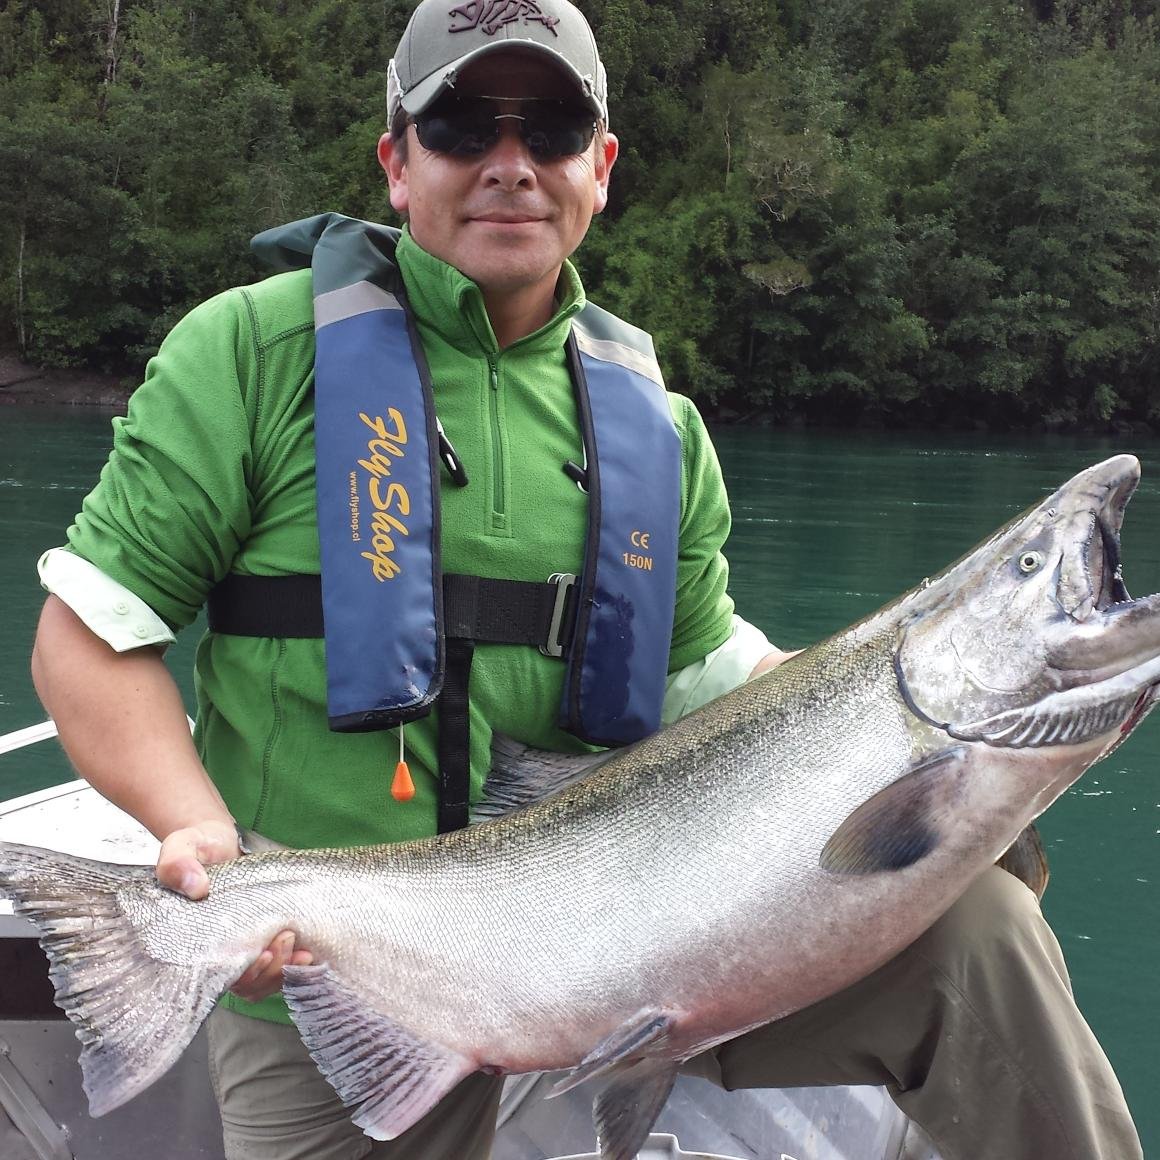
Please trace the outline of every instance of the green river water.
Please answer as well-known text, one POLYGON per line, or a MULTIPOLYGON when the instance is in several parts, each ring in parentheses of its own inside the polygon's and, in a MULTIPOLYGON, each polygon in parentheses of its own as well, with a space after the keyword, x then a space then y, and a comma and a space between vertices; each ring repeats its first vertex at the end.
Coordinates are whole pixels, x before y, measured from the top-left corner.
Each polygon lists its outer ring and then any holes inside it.
MULTIPOLYGON (((726 429, 715 435, 732 496, 735 520, 729 551, 733 592, 740 612, 785 647, 804 645, 853 621, 950 562, 1015 513, 1091 462, 1118 451, 1134 451, 1144 463, 1144 480, 1129 511, 1123 535, 1125 579, 1133 594, 1160 590, 1160 442, 1138 439, 859 434, 841 435, 726 429)), ((1144 1139, 1146 1155, 1160 1155, 1160 1057, 1160 1010, 1155 981, 1160 945, 1160 712, 1107 761, 1087 774, 1040 821, 1054 873, 1044 906, 1069 960, 1077 996, 1119 1073, 1144 1139)), ((43 719, 27 675, 27 659, 40 600, 34 563, 42 550, 58 543, 108 451, 109 416, 86 411, 0 407, 0 608, 0 735, 43 719)), ((71 776, 54 742, 0 758, 0 798, 8 798, 71 776)), ((194 633, 189 631, 169 655, 188 697, 194 633)))

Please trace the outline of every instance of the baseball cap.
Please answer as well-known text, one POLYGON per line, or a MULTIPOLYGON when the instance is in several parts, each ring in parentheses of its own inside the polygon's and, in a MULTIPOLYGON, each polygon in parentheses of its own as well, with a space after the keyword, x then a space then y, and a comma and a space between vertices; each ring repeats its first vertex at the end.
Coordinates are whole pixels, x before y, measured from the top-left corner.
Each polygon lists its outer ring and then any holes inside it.
POLYGON ((413 116, 419 114, 453 85, 460 71, 475 60, 497 51, 525 50, 546 56, 575 82, 589 108, 607 125, 607 78, 592 31, 581 11, 566 0, 470 0, 457 4, 452 0, 422 0, 411 16, 388 69, 388 121, 392 120, 400 107, 413 116))

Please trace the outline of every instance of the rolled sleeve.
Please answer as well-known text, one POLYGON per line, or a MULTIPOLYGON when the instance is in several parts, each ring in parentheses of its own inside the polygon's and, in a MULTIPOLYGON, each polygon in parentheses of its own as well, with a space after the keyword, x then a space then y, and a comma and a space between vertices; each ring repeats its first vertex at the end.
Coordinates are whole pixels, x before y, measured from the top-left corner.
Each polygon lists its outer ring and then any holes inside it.
POLYGON ((88 561, 63 548, 54 548, 44 553, 37 564, 41 586, 68 605, 89 629, 118 653, 149 645, 168 645, 175 640, 174 634, 160 617, 140 598, 88 561))
POLYGON ((774 648, 763 631, 734 614, 730 636, 725 642, 702 658, 671 674, 668 678, 662 712, 662 722, 668 724, 672 722, 746 682, 757 663, 774 648))

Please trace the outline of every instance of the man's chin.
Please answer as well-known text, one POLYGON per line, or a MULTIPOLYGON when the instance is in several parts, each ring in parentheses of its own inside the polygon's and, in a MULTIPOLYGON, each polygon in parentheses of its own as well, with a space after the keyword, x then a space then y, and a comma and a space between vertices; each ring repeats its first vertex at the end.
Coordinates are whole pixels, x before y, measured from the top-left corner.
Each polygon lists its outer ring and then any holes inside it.
POLYGON ((485 255, 474 255, 460 270, 475 282, 488 294, 517 294, 547 282, 554 288, 562 263, 547 265, 542 256, 537 259, 528 254, 528 260, 520 260, 520 255, 509 250, 494 255, 494 260, 482 260, 485 255))

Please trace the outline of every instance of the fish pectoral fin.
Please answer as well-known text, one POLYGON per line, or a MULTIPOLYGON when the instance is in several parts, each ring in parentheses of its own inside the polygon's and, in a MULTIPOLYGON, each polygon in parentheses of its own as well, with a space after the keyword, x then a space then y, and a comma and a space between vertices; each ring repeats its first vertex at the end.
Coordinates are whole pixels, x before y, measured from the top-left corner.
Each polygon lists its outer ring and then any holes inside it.
POLYGON ((1012 874, 1030 888, 1041 902, 1050 877, 1047 855, 1036 825, 1032 822, 1024 829, 1016 840, 998 860, 996 865, 1012 874))
POLYGON ((598 1095, 594 1105, 594 1120, 599 1144, 601 1160, 635 1160, 672 1089, 677 1075, 677 1064, 670 1060, 644 1059, 624 1067, 598 1095))
POLYGON ((252 854, 278 852, 285 852, 292 848, 249 829, 243 829, 239 826, 239 843, 244 854, 252 854))
POLYGON ((347 1106, 356 1109, 352 1121, 375 1140, 393 1140, 414 1124, 460 1081, 477 1069, 471 1061, 442 1045, 422 1038, 373 1008, 352 986, 324 964, 285 967, 283 991, 292 1017, 314 1061, 347 1106))
POLYGON ((502 734, 493 733, 491 752, 492 766, 483 788, 483 797, 471 809, 471 822, 476 823, 504 816, 549 797, 589 775, 612 757, 623 754, 624 749, 575 754, 567 754, 535 749, 502 734))
POLYGON ((822 869, 844 874, 861 874, 903 869, 921 860, 939 845, 948 809, 959 799, 961 778, 966 766, 966 746, 954 746, 927 757, 852 812, 828 840, 819 857, 819 864, 822 869))
POLYGON ((639 1012, 603 1039, 569 1074, 554 1085, 545 1098, 554 1098, 595 1077, 602 1075, 642 1054, 646 1048, 656 1047, 667 1037, 676 1021, 672 1014, 656 1008, 646 1008, 639 1012))

